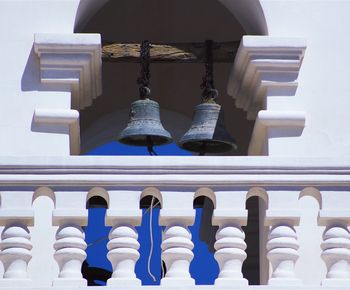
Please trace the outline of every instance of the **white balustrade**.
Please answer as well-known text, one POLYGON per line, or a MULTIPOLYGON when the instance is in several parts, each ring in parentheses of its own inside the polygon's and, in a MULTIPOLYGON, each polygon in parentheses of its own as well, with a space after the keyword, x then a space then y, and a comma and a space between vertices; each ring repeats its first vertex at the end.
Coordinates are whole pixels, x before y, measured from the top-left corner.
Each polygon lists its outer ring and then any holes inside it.
POLYGON ((331 225, 326 228, 323 235, 323 241, 321 247, 323 251, 321 257, 325 261, 327 268, 327 273, 326 278, 322 282, 323 286, 350 286, 350 234, 349 230, 346 226, 340 225, 331 225))
POLYGON ((321 244, 322 253, 321 256, 326 265, 327 271, 325 278, 322 281, 322 286, 337 287, 350 287, 350 233, 349 229, 350 221, 350 204, 349 191, 341 190, 337 191, 335 190, 325 191, 321 191, 322 197, 322 207, 320 211, 318 220, 319 224, 325 226, 325 229, 323 233, 323 240, 321 244))
POLYGON ((135 270, 135 265, 140 256, 138 250, 140 246, 138 240, 138 235, 135 226, 140 225, 142 213, 139 207, 141 191, 129 191, 111 190, 108 191, 109 199, 109 208, 106 213, 106 224, 113 227, 112 228, 109 234, 109 240, 107 247, 109 251, 107 256, 112 265, 113 270, 112 277, 107 282, 107 286, 119 286, 126 287, 135 286, 141 286, 141 281, 136 277, 135 270))
POLYGON ((215 259, 219 262, 220 271, 218 279, 216 279, 215 284, 218 285, 226 285, 228 286, 233 284, 236 285, 240 285, 244 286, 248 285, 247 280, 243 278, 242 271, 242 265, 247 256, 245 250, 247 246, 244 240, 245 239, 245 235, 243 231, 239 225, 221 226, 215 235, 217 240, 214 245, 216 250, 215 255, 215 259))
POLYGON ((85 235, 81 227, 77 225, 71 224, 73 225, 66 225, 60 226, 57 232, 56 237, 56 241, 54 245, 55 251, 54 257, 59 265, 59 274, 58 278, 55 282, 55 286, 62 285, 68 285, 73 282, 77 282, 83 285, 85 284, 85 280, 82 279, 81 269, 83 261, 86 259, 86 255, 85 250, 87 246, 84 240, 85 235))
POLYGON ((163 237, 163 241, 161 246, 162 250, 162 259, 165 263, 167 271, 165 276, 162 280, 162 284, 168 284, 173 281, 177 282, 177 280, 184 281, 188 284, 194 284, 194 280, 192 279, 189 271, 189 267, 192 260, 194 256, 192 250, 194 246, 191 240, 192 235, 189 230, 186 226, 178 226, 170 226, 165 229, 163 237))
POLYGON ((138 236, 137 232, 134 227, 130 226, 116 226, 110 231, 109 238, 110 241, 108 242, 107 247, 109 251, 107 256, 112 264, 113 270, 112 278, 108 280, 108 285, 116 284, 119 285, 123 282, 124 285, 141 285, 140 280, 136 278, 135 271, 135 265, 140 256, 138 250, 140 246, 139 242, 137 240, 138 236))
POLYGON ((85 234, 82 227, 87 224, 88 213, 86 209, 87 192, 81 191, 55 191, 56 204, 53 213, 53 224, 58 226, 58 229, 56 233, 56 240, 54 244, 55 254, 54 252, 54 257, 58 264, 59 268, 59 273, 57 278, 53 282, 53 286, 58 287, 81 287, 87 285, 87 281, 82 276, 81 269, 83 261, 86 259, 86 254, 85 250, 87 246, 85 240, 85 234))
POLYGON ((299 280, 295 278, 295 272, 294 270, 296 261, 299 257, 298 250, 299 246, 296 233, 293 227, 288 225, 278 225, 272 227, 269 234, 267 245, 267 257, 272 265, 272 274, 268 284, 277 284, 281 285, 300 284, 299 280))
POLYGON ((299 224, 300 218, 300 213, 298 210, 298 201, 300 192, 292 190, 280 191, 274 191, 272 190, 267 192, 268 194, 268 208, 266 212, 265 223, 266 225, 270 226, 267 244, 267 257, 272 267, 272 272, 267 284, 281 286, 285 285, 294 286, 301 285, 301 280, 295 276, 295 264, 299 257, 298 248, 299 250, 299 245, 296 232, 294 226, 299 224))
POLYGON ((193 205, 194 192, 190 192, 180 191, 178 192, 162 191, 162 196, 163 200, 159 223, 166 227, 163 236, 162 247, 162 259, 165 263, 166 267, 166 272, 165 277, 161 279, 161 285, 180 286, 190 286, 196 284, 189 271, 190 264, 193 258, 193 254, 192 250, 194 245, 191 240, 192 236, 188 228, 194 222, 195 212, 193 205))
POLYGON ((29 226, 32 226, 34 222, 34 212, 32 208, 32 192, 24 191, 1 191, 0 221, 0 225, 4 227, 1 234, 0 251, 0 259, 3 265, 4 271, 2 279, 0 279, 0 287, 24 287, 30 285, 31 279, 28 274, 28 264, 32 258, 32 244, 29 226))
POLYGON ((214 245, 215 249, 216 249, 215 256, 220 268, 220 272, 218 277, 215 281, 215 285, 224 286, 247 286, 248 282, 247 279, 243 278, 242 269, 242 265, 247 256, 245 250, 247 246, 244 240, 245 238, 245 234, 240 226, 246 225, 247 219, 247 211, 245 208, 245 204, 247 193, 246 191, 217 191, 215 194, 216 207, 213 213, 213 225, 220 226, 216 234, 216 241, 214 245))
MULTIPOLYGON (((242 266, 247 256, 246 252, 245 233, 241 230, 247 221, 246 198, 257 195, 265 200, 267 209, 261 207, 259 219, 260 233, 260 269, 263 273, 262 284, 269 284, 264 288, 288 287, 303 288, 301 280, 315 287, 335 287, 349 289, 350 281, 350 201, 348 187, 350 188, 350 168, 332 168, 307 164, 290 162, 280 167, 280 160, 275 161, 263 160, 264 166, 245 159, 233 165, 228 162, 219 167, 212 158, 207 159, 211 166, 200 160, 193 163, 178 159, 170 167, 167 159, 162 166, 145 163, 140 167, 125 159, 125 164, 118 166, 106 159, 101 167, 97 166, 94 159, 79 159, 77 161, 54 159, 50 165, 46 159, 33 162, 24 168, 21 160, 10 166, 0 167, 0 172, 10 172, 14 169, 15 174, 0 173, 0 188, 0 226, 2 230, 0 245, 0 287, 21 288, 83 288, 88 284, 81 272, 81 266, 86 257, 83 227, 87 225, 88 212, 85 204, 89 197, 99 195, 104 197, 108 205, 105 224, 112 227, 109 236, 107 257, 113 268, 112 276, 107 282, 108 287, 141 287, 141 282, 134 269, 140 256, 137 226, 141 224, 142 212, 139 207, 140 199, 147 195, 155 195, 161 204, 159 224, 165 228, 162 242, 160 246, 167 271, 159 283, 165 287, 194 287, 195 282, 189 269, 194 258, 194 245, 189 228, 194 223, 195 213, 193 202, 197 196, 208 196, 214 204, 212 225, 217 227, 214 255, 220 270, 213 287, 248 287, 248 282, 242 272, 242 266), (43 217, 43 207, 32 202, 46 190, 38 194, 36 189, 44 185, 50 186, 50 200, 45 200, 54 208, 52 214, 52 227, 47 223, 48 233, 41 233, 38 224, 43 217), (306 221, 300 213, 311 197, 316 198, 320 207, 318 223, 306 221), (42 287, 39 275, 33 275, 37 269, 42 269, 45 261, 50 272, 42 287), (309 256, 317 256, 318 260, 310 260, 310 265, 316 265, 311 278, 307 277, 305 262, 309 256), (314 229, 320 233, 320 226, 326 226, 322 240, 317 236, 305 235, 305 229, 314 229), (45 235, 50 235, 41 253, 40 243, 45 235), (307 189, 304 185, 314 184, 320 188, 307 189), (341 179, 342 187, 332 188, 341 179), (311 245, 313 253, 306 253, 311 245), (306 195, 306 200, 298 201, 306 195)), ((318 210, 316 204, 311 215, 315 218, 318 210)), ((51 211, 46 208, 46 218, 51 211)))
POLYGON ((25 280, 29 281, 27 274, 27 269, 28 263, 32 257, 31 251, 32 247, 32 244, 30 240, 31 236, 27 227, 21 224, 15 224, 5 228, 1 235, 2 240, 0 244, 1 251, 0 256, 2 262, 4 266, 4 279, 16 279, 25 280))

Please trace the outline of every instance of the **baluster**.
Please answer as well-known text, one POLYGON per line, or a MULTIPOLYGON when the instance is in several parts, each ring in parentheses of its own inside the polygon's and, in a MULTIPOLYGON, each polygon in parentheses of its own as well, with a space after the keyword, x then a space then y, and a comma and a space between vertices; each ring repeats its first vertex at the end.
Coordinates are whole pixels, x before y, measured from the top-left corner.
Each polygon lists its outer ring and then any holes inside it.
POLYGON ((194 257, 192 250, 194 246, 191 240, 191 234, 186 226, 170 226, 165 229, 164 235, 164 239, 161 246, 162 250, 162 258, 165 263, 167 271, 165 277, 161 280, 162 285, 168 285, 174 282, 176 283, 180 280, 182 285, 186 284, 187 285, 193 285, 194 281, 191 277, 189 270, 190 263, 194 257))
POLYGON ((82 278, 81 269, 83 261, 86 259, 86 254, 85 250, 87 246, 85 240, 84 242, 85 235, 81 227, 77 225, 73 224, 69 224, 60 226, 56 234, 56 242, 54 243, 54 247, 56 251, 54 256, 59 266, 59 272, 58 279, 54 280, 54 285, 57 286, 72 285, 73 282, 75 287, 79 285, 84 286, 86 285, 86 280, 82 278))
POLYGON ((349 231, 346 226, 342 225, 332 225, 327 227, 323 235, 323 241, 321 247, 323 251, 321 256, 325 263, 327 267, 327 273, 326 278, 322 282, 323 286, 350 286, 350 235, 349 231))
POLYGON ((0 254, 1 260, 4 266, 4 279, 12 279, 29 280, 27 274, 27 270, 28 262, 31 260, 32 256, 31 252, 32 246, 30 239, 31 237, 28 229, 29 228, 22 224, 15 224, 17 225, 12 225, 5 228, 1 236, 2 237, 1 246, 1 250, 0 254))
POLYGON ((160 213, 160 224, 166 226, 161 247, 162 249, 162 258, 166 265, 167 271, 164 278, 161 279, 161 285, 180 286, 187 286, 194 285, 195 281, 191 276, 189 270, 190 264, 194 256, 192 250, 194 246, 191 240, 191 234, 188 227, 193 224, 195 216, 195 211, 193 208, 193 204, 194 192, 181 191, 177 192, 164 191, 162 194, 163 201, 160 213))
POLYGON ((0 214, 0 226, 4 226, 1 236, 0 249, 1 249, 0 256, 4 271, 2 279, 0 279, 0 287, 30 287, 32 279, 28 274, 28 264, 32 257, 32 248, 31 235, 28 227, 33 226, 34 220, 34 212, 32 206, 32 197, 33 193, 30 191, 4 191, 0 193, 1 197, 0 214))
POLYGON ((248 285, 247 279, 243 278, 242 271, 242 265, 247 256, 245 250, 247 246, 244 240, 245 236, 244 231, 242 230, 240 225, 231 224, 231 225, 220 226, 220 227, 216 234, 216 241, 214 245, 216 251, 214 256, 218 263, 220 268, 220 272, 218 277, 215 281, 215 285, 240 286, 238 285, 244 286, 248 285))
POLYGON ((113 227, 110 232, 109 237, 110 241, 108 243, 107 247, 109 251, 108 256, 113 268, 113 272, 112 277, 108 280, 107 284, 108 286, 115 285, 131 286, 134 285, 136 286, 141 285, 141 281, 136 278, 135 271, 135 265, 140 256, 138 250, 140 246, 139 242, 137 240, 138 236, 137 232, 133 226, 120 225, 113 227))
POLYGON ((138 236, 135 226, 140 225, 142 217, 142 212, 139 208, 140 198, 141 191, 111 190, 108 192, 109 198, 109 208, 106 213, 106 224, 113 227, 112 228, 109 234, 109 240, 107 247, 109 251, 107 256, 112 265, 113 271, 112 277, 107 282, 107 286, 141 286, 141 281, 136 277, 135 270, 135 265, 140 255, 138 251, 139 247, 138 236))
POLYGON ((287 225, 276 225, 272 226, 269 234, 267 245, 267 251, 268 249, 267 258, 271 263, 273 271, 268 283, 270 285, 300 285, 300 280, 295 277, 295 264, 299 256, 298 251, 299 245, 297 240, 297 236, 293 226, 287 225))
POLYGON ((265 221, 264 222, 266 226, 270 226, 269 230, 268 239, 266 247, 267 251, 267 258, 271 264, 272 268, 272 272, 267 285, 285 286, 283 285, 290 286, 301 285, 301 280, 295 276, 295 264, 299 257, 298 248, 299 250, 299 245, 296 232, 294 226, 298 225, 300 221, 300 215, 298 201, 300 192, 296 190, 281 190, 268 190, 268 208, 266 211, 265 221))
POLYGON ((56 240, 54 244, 55 254, 54 252, 54 257, 58 264, 59 268, 58 278, 54 279, 53 286, 62 287, 79 287, 87 285, 87 281, 82 276, 81 271, 82 263, 86 258, 86 254, 85 250, 87 246, 84 240, 85 236, 82 226, 87 225, 88 217, 88 212, 86 208, 87 192, 83 191, 56 191, 55 194, 56 201, 53 213, 53 225, 58 226, 58 229, 56 233, 56 240))
POLYGON ((216 251, 214 256, 219 265, 220 271, 218 278, 215 281, 215 285, 222 286, 244 286, 248 285, 247 279, 243 278, 242 269, 242 264, 246 257, 245 248, 246 250, 246 244, 244 240, 245 236, 241 226, 246 225, 248 212, 245 207, 247 191, 215 191, 216 207, 213 212, 212 223, 219 228, 216 234, 216 241, 214 245, 216 251))

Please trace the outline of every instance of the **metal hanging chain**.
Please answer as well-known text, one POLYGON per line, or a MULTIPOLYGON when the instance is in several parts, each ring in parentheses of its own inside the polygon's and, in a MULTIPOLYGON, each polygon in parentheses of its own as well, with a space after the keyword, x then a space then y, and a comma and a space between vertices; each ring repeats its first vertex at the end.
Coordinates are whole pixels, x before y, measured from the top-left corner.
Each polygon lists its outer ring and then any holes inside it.
POLYGON ((149 87, 150 81, 150 72, 149 68, 150 60, 150 43, 147 39, 141 42, 140 51, 141 72, 140 78, 139 76, 136 83, 140 85, 139 90, 140 95, 140 99, 145 99, 149 97, 151 93, 151 91, 149 87))
POLYGON ((214 86, 213 67, 213 41, 211 40, 206 40, 205 45, 206 54, 205 59, 205 75, 202 82, 201 86, 200 86, 203 91, 202 94, 202 102, 215 102, 215 101, 218 96, 218 90, 216 90, 214 86))

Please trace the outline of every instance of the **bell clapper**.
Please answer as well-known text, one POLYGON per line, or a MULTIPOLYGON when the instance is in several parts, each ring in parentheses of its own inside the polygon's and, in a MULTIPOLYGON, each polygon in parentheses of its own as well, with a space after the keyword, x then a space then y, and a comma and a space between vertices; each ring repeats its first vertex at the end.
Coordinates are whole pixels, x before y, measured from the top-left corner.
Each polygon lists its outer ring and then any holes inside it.
POLYGON ((153 156, 158 156, 158 155, 154 150, 153 148, 154 144, 154 143, 151 136, 147 135, 146 138, 147 145, 147 149, 150 155, 153 156))
POLYGON ((206 142, 204 142, 206 141, 202 142, 201 147, 199 153, 198 157, 199 156, 204 156, 206 152, 206 142))

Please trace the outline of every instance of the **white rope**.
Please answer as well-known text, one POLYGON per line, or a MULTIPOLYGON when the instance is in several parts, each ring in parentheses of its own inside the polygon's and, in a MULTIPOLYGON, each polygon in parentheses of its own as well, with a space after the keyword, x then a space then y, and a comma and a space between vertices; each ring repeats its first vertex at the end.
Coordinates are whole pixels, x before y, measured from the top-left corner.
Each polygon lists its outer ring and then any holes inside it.
MULTIPOLYGON (((146 213, 147 214, 151 207, 150 207, 146 209, 142 215, 143 217, 146 213)), ((153 205, 153 209, 154 208, 161 203, 158 201, 153 205)))
POLYGON ((106 236, 104 236, 88 244, 87 247, 93 246, 103 241, 108 239, 108 235, 106 236))
MULTIPOLYGON (((93 246, 98 243, 106 239, 108 239, 108 235, 107 235, 105 236, 104 236, 88 244, 87 247, 93 246)), ((147 208, 142 215, 143 217, 146 213, 147 214, 151 207, 149 208, 147 208)), ((153 208, 160 204, 159 200, 158 202, 157 200, 156 204, 153 205, 153 208)))
POLYGON ((150 251, 149 253, 147 266, 148 274, 150 275, 154 282, 156 282, 156 278, 155 277, 152 273, 150 268, 151 260, 153 252, 153 228, 152 224, 153 208, 154 196, 152 196, 152 198, 150 208, 150 222, 149 226, 150 234, 150 251))
MULTIPOLYGON (((153 206, 154 200, 154 196, 152 196, 151 203, 150 207, 144 211, 143 216, 149 211, 150 213, 150 221, 149 225, 150 237, 150 251, 149 253, 147 267, 148 273, 153 280, 155 282, 156 282, 156 278, 155 277, 152 273, 150 268, 151 260, 153 253, 154 244, 153 239, 153 226, 152 222, 153 218, 153 207, 157 206, 160 202, 159 201, 154 205, 153 206)), ((87 247, 93 246, 98 243, 108 238, 108 235, 98 239, 87 245, 87 247)), ((165 274, 165 271, 162 260, 161 258, 162 278, 163 278, 165 274)), ((163 229, 162 232, 162 241, 163 239, 163 229)))

